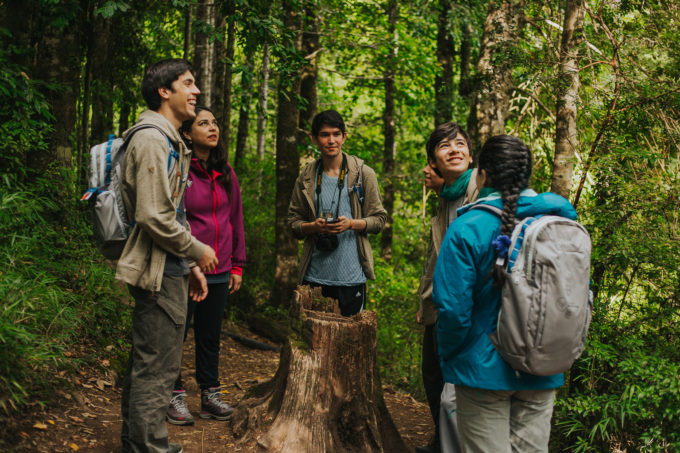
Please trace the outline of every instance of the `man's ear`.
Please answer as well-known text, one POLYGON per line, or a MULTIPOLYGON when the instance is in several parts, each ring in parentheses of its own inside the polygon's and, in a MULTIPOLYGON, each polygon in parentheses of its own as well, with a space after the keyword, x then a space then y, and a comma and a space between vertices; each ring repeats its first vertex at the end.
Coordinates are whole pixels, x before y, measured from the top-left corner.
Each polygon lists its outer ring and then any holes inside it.
POLYGON ((158 87, 158 92, 161 98, 166 100, 169 99, 170 93, 171 90, 165 87, 160 87, 159 89, 158 87))
POLYGON ((313 134, 314 133, 309 133, 309 136, 312 142, 315 146, 319 146, 319 144, 318 137, 313 134))

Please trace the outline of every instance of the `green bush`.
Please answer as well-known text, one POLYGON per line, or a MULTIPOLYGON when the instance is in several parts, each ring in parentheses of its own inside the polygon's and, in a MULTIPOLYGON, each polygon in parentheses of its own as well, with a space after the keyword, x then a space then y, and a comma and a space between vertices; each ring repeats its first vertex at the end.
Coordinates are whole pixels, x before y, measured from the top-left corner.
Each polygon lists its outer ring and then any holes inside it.
MULTIPOLYGON (((114 355, 124 346, 123 331, 129 323, 128 311, 121 309, 122 292, 113 284, 113 271, 100 260, 89 239, 89 231, 72 201, 63 200, 58 203, 38 194, 49 193, 50 182, 40 179, 30 188, 3 187, 0 193, 0 234, 5 240, 0 247, 0 298, 4 303, 0 309, 0 384, 4 390, 0 395, 0 406, 7 411, 15 410, 26 404, 47 400, 52 381, 59 370, 73 369, 84 358, 74 359, 67 357, 66 351, 78 344, 119 345, 111 351, 114 355), (55 219, 70 219, 63 224, 55 219)), ((99 352, 92 350, 85 360, 93 359, 99 352)))

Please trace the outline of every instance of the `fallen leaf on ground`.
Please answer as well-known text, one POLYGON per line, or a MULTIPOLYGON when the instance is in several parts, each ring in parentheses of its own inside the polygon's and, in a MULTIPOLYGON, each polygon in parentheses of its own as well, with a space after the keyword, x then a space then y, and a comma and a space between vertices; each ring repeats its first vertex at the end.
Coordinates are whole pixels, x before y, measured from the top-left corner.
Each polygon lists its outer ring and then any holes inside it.
POLYGON ((53 425, 56 423, 52 420, 47 420, 48 423, 53 425))
POLYGON ((33 426, 33 428, 42 430, 46 430, 48 426, 41 422, 36 422, 33 426))
POLYGON ((74 422, 81 423, 84 421, 83 419, 76 416, 70 416, 68 417, 74 421, 74 422))
POLYGON ((79 450, 79 448, 76 444, 72 443, 70 443, 69 446, 72 450, 77 451, 79 450))
POLYGON ((29 434, 28 434, 25 432, 21 431, 20 434, 22 436, 28 439, 30 438, 29 434))

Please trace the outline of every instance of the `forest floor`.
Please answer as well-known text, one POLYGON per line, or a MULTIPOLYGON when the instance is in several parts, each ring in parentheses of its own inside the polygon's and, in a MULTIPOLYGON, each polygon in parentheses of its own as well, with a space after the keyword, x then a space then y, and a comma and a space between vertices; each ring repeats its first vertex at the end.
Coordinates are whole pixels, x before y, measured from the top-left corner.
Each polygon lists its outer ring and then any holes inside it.
MULTIPOLYGON (((121 426, 120 403, 120 377, 112 370, 108 360, 102 359, 96 367, 80 369, 76 376, 60 376, 72 382, 71 389, 54 388, 59 404, 42 408, 38 406, 23 412, 21 417, 0 420, 4 427, 0 440, 0 450, 14 452, 70 452, 79 451, 103 453, 120 452, 120 430, 121 426)), ((185 453, 205 453, 218 452, 263 453, 254 440, 244 444, 234 438, 229 421, 204 420, 198 417, 200 406, 199 388, 195 382, 193 329, 185 342, 182 372, 188 394, 187 403, 196 421, 194 426, 176 426, 168 424, 170 442, 181 442, 185 453)), ((223 399, 234 406, 238 403, 248 388, 273 376, 278 366, 279 352, 253 349, 246 347, 223 334, 220 359, 220 375, 222 382, 223 399)), ((407 394, 383 386, 384 399, 391 415, 405 443, 411 447, 427 444, 432 434, 432 425, 428 407, 407 394)), ((268 341, 232 323, 224 327, 243 336, 264 342, 268 341)), ((88 345, 80 344, 73 347, 69 354, 75 357, 87 354, 88 345)))

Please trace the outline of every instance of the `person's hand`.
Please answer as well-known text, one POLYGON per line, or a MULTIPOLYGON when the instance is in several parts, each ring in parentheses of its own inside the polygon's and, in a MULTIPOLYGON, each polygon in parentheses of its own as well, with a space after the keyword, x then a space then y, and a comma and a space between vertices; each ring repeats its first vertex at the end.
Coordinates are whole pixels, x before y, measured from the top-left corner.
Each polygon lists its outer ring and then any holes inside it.
POLYGON ((419 309, 416 314, 416 320, 418 324, 421 324, 421 310, 419 309))
POLYGON ((208 292, 208 288, 206 279, 204 275, 198 266, 194 266, 191 270, 189 278, 189 295, 195 302, 199 302, 203 300, 207 297, 208 292))
POLYGON ((215 268, 219 262, 212 247, 206 245, 202 256, 197 262, 199 267, 202 272, 212 272, 215 268))
POLYGON ((424 179, 424 183, 426 187, 433 190, 437 193, 439 193, 445 181, 442 177, 438 175, 434 168, 428 163, 423 169, 424 179))
POLYGON ((242 282, 242 276, 237 274, 230 274, 229 291, 230 295, 236 292, 240 289, 242 282))

